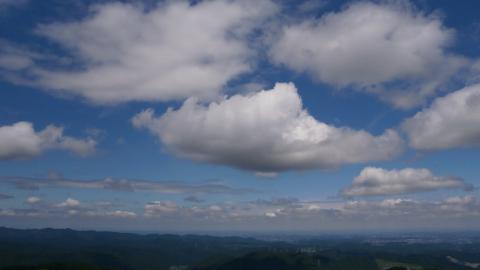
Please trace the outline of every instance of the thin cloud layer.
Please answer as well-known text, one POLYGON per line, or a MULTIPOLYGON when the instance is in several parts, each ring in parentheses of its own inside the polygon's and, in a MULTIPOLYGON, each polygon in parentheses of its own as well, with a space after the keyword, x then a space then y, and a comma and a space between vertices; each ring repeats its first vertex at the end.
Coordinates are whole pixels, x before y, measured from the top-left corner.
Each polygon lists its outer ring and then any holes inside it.
POLYGON ((168 149, 177 155, 198 161, 229 165, 238 168, 260 172, 275 172, 289 170, 316 169, 328 169, 348 164, 391 159, 402 151, 403 142, 395 131, 389 130, 378 136, 344 127, 336 127, 316 120, 304 109, 296 88, 292 83, 277 83, 273 89, 265 90, 248 95, 236 95, 208 105, 202 105, 195 99, 188 99, 179 110, 170 109, 160 117, 155 117, 151 108, 136 115, 131 121, 136 128, 145 128, 157 136, 168 149))
POLYGON ((0 180, 4 183, 10 184, 19 189, 28 190, 36 190, 44 188, 61 188, 84 189, 101 189, 126 192, 143 191, 155 192, 167 194, 221 194, 238 195, 256 192, 254 189, 236 188, 219 183, 211 183, 193 184, 177 181, 150 181, 142 180, 120 179, 107 178, 100 180, 80 180, 68 179, 56 176, 44 178, 15 177, 1 176, 0 180))
POLYGON ((412 193, 442 189, 450 189, 454 188, 470 190, 474 187, 465 183, 462 179, 455 177, 447 177, 435 176, 429 169, 423 169, 407 168, 399 170, 386 170, 381 168, 371 167, 367 167, 362 170, 359 175, 355 178, 350 186, 341 191, 341 195, 348 197, 357 196, 391 195, 396 194, 412 193))
MULTIPOLYGON (((72 56, 71 62, 79 64, 81 68, 50 69, 40 65, 35 57, 28 57, 24 54, 6 60, 16 64, 18 70, 25 72, 30 76, 22 78, 11 79, 60 93, 80 96, 97 103, 115 103, 131 101, 166 101, 196 97, 204 99, 210 99, 216 96, 231 79, 252 69, 251 62, 256 52, 249 46, 249 38, 257 28, 277 10, 277 6, 268 0, 256 1, 238 1, 216 0, 191 4, 187 1, 168 1, 149 10, 139 5, 116 3, 97 5, 91 9, 91 14, 82 20, 65 23, 61 22, 41 25, 36 29, 36 33, 55 42, 72 56)), ((60 65, 67 59, 57 59, 60 65)))
POLYGON ((13 196, 6 194, 0 193, 0 200, 5 200, 14 198, 13 196))
POLYGON ((459 147, 480 146, 480 84, 475 84, 434 100, 431 106, 419 112, 412 117, 403 122, 402 128, 406 133, 409 139, 409 145, 417 150, 428 151, 439 150, 459 147))
POLYGON ((29 0, 0 0, 0 12, 2 12, 9 8, 14 7, 18 7, 27 4, 29 0))
POLYGON ((55 149, 66 150, 71 152, 80 156, 87 156, 95 153, 95 149, 97 142, 93 139, 89 138, 85 139, 79 139, 63 135, 63 128, 52 125, 47 126, 46 128, 38 132, 34 130, 32 123, 28 122, 18 122, 11 125, 0 126, 0 160, 25 159, 32 158, 41 154, 46 151, 55 149))
POLYGON ((422 104, 426 98, 435 94, 444 82, 466 63, 463 58, 451 55, 447 51, 454 34, 453 30, 445 28, 439 18, 416 11, 410 6, 362 2, 351 4, 341 11, 326 14, 318 19, 308 19, 300 23, 285 26, 277 40, 272 44, 270 54, 273 61, 298 72, 305 72, 311 75, 314 79, 344 88, 349 86, 378 95, 382 99, 399 108, 410 108, 422 104))

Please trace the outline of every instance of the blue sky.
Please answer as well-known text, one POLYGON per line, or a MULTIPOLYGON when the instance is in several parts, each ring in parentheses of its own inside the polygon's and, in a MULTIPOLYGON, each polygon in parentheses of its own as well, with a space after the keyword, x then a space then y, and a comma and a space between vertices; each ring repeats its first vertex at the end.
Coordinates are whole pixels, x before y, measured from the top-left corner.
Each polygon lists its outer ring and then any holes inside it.
POLYGON ((292 231, 451 229, 472 229, 480 223, 480 201, 477 197, 480 132, 480 60, 480 22, 475 12, 476 1, 317 1, 199 1, 195 2, 129 1, 0 1, 0 205, 0 225, 19 227, 41 227, 48 226, 118 230, 189 231, 283 230, 292 231))

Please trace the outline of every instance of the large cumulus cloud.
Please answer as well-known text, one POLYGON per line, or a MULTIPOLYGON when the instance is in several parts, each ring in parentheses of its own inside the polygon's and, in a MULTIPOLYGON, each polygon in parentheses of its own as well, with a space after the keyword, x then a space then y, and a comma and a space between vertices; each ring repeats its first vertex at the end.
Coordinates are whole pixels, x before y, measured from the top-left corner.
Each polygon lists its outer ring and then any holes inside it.
POLYGON ((217 95, 229 80, 252 69, 252 62, 255 52, 250 45, 250 35, 277 10, 277 6, 268 0, 256 1, 239 1, 218 0, 204 1, 193 4, 188 1, 168 1, 150 9, 135 4, 115 3, 99 4, 92 7, 89 16, 77 21, 44 24, 37 27, 36 33, 54 42, 68 54, 60 59, 54 59, 56 69, 41 64, 46 61, 46 55, 38 55, 25 52, 11 56, 9 52, 3 52, 7 57, 0 57, 0 66, 5 77, 13 81, 41 87, 57 93, 81 96, 97 103, 115 103, 135 100, 148 101, 164 101, 187 98, 192 96, 208 99, 217 95), (74 69, 69 63, 73 62, 74 69))
POLYGON ((390 159, 400 152, 403 144, 401 139, 395 131, 389 130, 377 137, 362 130, 354 130, 347 127, 336 127, 319 121, 312 117, 303 107, 301 99, 293 83, 277 83, 273 89, 261 91, 248 95, 237 95, 204 106, 195 99, 188 99, 178 110, 170 109, 160 117, 155 117, 153 109, 148 109, 135 116, 132 121, 135 127, 148 129, 157 136, 168 149, 177 155, 199 161, 228 165, 243 169, 265 172, 319 168, 317 169, 328 169, 347 164, 390 159))
POLYGON ((437 17, 419 12, 410 6, 362 2, 349 5, 340 11, 325 14, 318 19, 308 19, 302 22, 286 25, 277 39, 272 45, 270 54, 273 61, 298 72, 305 72, 311 75, 313 79, 329 83, 339 87, 352 87, 378 95, 384 100, 400 108, 408 108, 419 105, 441 88, 442 84, 462 66, 466 63, 463 58, 449 54, 448 50, 454 35, 453 30, 444 27, 441 20, 437 17))

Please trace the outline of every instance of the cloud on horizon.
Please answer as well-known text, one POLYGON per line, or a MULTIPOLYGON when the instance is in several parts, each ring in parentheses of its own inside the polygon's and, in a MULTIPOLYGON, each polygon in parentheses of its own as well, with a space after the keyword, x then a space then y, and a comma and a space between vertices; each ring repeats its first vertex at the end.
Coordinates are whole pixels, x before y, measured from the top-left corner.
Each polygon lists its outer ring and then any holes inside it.
POLYGON ((240 230, 246 231, 250 230, 261 231, 282 230, 291 231, 293 227, 297 230, 320 231, 325 230, 380 229, 384 228, 421 229, 456 228, 460 225, 480 223, 480 204, 477 197, 469 195, 449 197, 442 200, 426 201, 401 198, 392 198, 381 200, 319 201, 305 201, 289 198, 280 198, 269 200, 248 201, 241 203, 232 203, 226 202, 214 204, 184 206, 172 201, 161 200, 148 202, 140 209, 122 209, 117 206, 101 203, 85 203, 73 198, 68 198, 62 202, 27 208, 0 208, 0 216, 6 220, 27 220, 34 217, 43 221, 54 220, 59 223, 67 220, 81 222, 69 224, 81 224, 82 220, 91 225, 104 226, 116 222, 121 218, 124 225, 137 229, 159 228, 163 230, 193 230, 188 224, 195 223, 195 231, 209 230, 221 228, 231 231, 240 230))

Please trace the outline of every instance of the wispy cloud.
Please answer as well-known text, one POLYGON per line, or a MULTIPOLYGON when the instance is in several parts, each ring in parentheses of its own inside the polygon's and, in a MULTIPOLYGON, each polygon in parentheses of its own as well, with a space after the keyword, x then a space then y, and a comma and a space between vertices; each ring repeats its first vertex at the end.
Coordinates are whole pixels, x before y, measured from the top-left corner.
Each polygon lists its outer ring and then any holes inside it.
POLYGON ((14 198, 13 196, 6 194, 0 193, 0 200, 4 200, 14 198))

